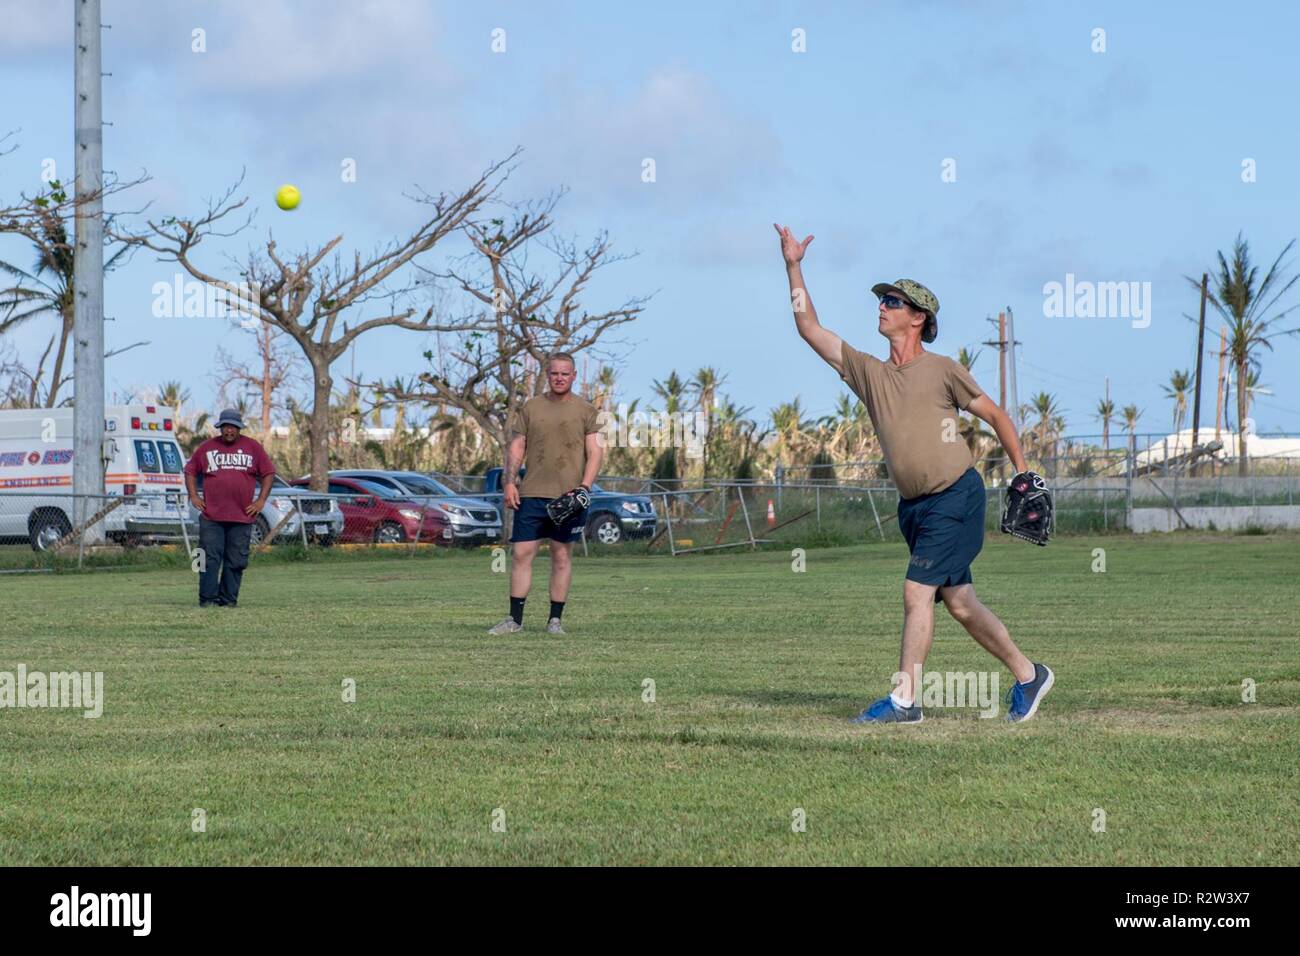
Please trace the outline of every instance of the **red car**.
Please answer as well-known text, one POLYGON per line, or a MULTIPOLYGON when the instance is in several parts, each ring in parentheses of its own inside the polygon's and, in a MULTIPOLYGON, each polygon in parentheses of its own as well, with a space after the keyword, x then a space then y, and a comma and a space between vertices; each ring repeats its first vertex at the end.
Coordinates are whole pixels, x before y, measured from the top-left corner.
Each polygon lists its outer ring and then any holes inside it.
MULTIPOLYGON (((449 545, 454 543, 453 531, 446 516, 438 509, 394 495, 392 490, 364 479, 330 477, 327 492, 336 498, 344 517, 344 528, 337 541, 360 543, 396 543, 416 540, 449 545)), ((290 483, 299 487, 310 487, 309 479, 303 478, 290 483)))

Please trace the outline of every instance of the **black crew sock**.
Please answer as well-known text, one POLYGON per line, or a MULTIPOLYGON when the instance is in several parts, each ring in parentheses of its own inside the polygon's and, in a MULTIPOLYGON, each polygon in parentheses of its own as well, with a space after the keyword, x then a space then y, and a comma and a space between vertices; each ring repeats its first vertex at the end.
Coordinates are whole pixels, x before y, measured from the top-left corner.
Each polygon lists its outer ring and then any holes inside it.
POLYGON ((523 610, 526 597, 518 597, 510 596, 510 616, 516 623, 522 625, 523 610))
POLYGON ((555 619, 561 619, 565 602, 552 600, 550 606, 550 618, 555 619))

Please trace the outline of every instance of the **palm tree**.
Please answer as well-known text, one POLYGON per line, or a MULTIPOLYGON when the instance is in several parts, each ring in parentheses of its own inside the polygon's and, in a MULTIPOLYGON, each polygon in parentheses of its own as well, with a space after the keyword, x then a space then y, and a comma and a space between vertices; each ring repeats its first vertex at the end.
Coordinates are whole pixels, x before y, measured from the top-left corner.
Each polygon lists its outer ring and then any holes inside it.
POLYGON ((792 402, 783 403, 771 410, 771 418, 776 439, 771 449, 778 462, 788 460, 793 465, 807 439, 806 433, 814 424, 805 419, 800 399, 797 395, 792 402))
MULTIPOLYGON (((1246 420, 1248 416, 1250 370, 1260 368, 1259 353, 1264 349, 1272 350, 1275 337, 1300 332, 1300 328, 1280 330, 1275 325, 1300 305, 1296 303, 1274 312, 1279 300, 1293 288, 1300 275, 1286 277, 1282 260, 1296 243, 1294 239, 1286 245, 1261 279, 1258 266, 1252 264, 1248 244, 1239 232, 1233 245, 1231 262, 1218 251, 1218 269, 1213 281, 1213 291, 1206 297, 1228 325, 1227 349, 1237 381, 1238 474, 1247 475, 1246 420)), ((1187 277, 1199 290, 1200 282, 1187 277)))
POLYGON ((757 476, 757 461, 763 440, 767 437, 768 432, 759 432, 757 423, 747 417, 753 408, 737 406, 731 399, 725 399, 718 404, 716 423, 720 440, 717 449, 720 462, 715 459, 717 469, 735 480, 751 480, 757 476))
POLYGON ((1165 396, 1174 399, 1173 426, 1173 432, 1177 436, 1181 431, 1188 405, 1188 391, 1192 383, 1192 377, 1189 370, 1174 370, 1170 376, 1169 384, 1164 387, 1165 396))
MULTIPOLYGON (((652 382, 652 390, 664 403, 667 416, 679 415, 683 407, 687 386, 674 369, 665 380, 652 382)), ((670 417, 663 425, 667 429, 668 447, 656 458, 653 468, 653 476, 658 480, 675 480, 681 477, 677 464, 676 448, 672 443, 672 426, 670 417)))
POLYGON ((1099 400, 1096 411, 1098 417, 1103 423, 1103 451, 1108 455, 1109 447, 1109 434, 1110 424, 1116 413, 1115 402, 1107 397, 1099 400))
POLYGON ((1246 382, 1247 404, 1247 415, 1250 416, 1250 408, 1254 400, 1257 395, 1273 395, 1271 389, 1263 386, 1259 380, 1259 372, 1258 368, 1252 368, 1248 373, 1246 382))
POLYGON ((1058 423, 1063 423, 1056 398, 1049 393, 1040 391, 1031 398, 1030 409, 1040 417, 1036 429, 1036 443, 1040 459, 1053 461, 1052 472, 1055 475, 1055 445, 1059 432, 1055 431, 1058 423))
MULTIPOLYGON (((44 407, 56 407, 59 390, 72 377, 62 375, 74 321, 74 243, 69 239, 65 218, 48 208, 40 220, 39 231, 28 234, 37 253, 32 271, 28 272, 9 262, 0 260, 0 272, 7 273, 16 283, 0 291, 0 334, 9 331, 30 319, 45 315, 59 316, 60 328, 50 340, 58 339, 50 382, 42 402, 44 407)), ((103 262, 105 273, 115 267, 131 247, 125 244, 103 262)), ((50 185, 57 190, 61 188, 57 182, 50 185)))
POLYGON ((616 374, 613 368, 607 365, 602 365, 591 387, 591 393, 588 398, 598 409, 606 409, 608 404, 612 399, 616 390, 616 374))
POLYGON ((704 415, 704 436, 702 464, 702 473, 705 478, 709 475, 709 442, 712 431, 712 420, 715 409, 717 390, 726 382, 726 376, 713 367, 704 367, 697 370, 688 387, 696 396, 697 410, 704 415))
POLYGON ((1142 413, 1135 405, 1131 404, 1124 407, 1121 412, 1124 422, 1124 430, 1128 433, 1131 447, 1134 441, 1136 424, 1142 413))

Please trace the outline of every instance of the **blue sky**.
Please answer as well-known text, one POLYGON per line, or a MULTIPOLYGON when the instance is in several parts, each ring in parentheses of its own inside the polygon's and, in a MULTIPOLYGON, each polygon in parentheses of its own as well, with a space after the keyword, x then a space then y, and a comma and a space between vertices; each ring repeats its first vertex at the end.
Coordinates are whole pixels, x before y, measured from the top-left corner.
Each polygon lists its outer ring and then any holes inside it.
MULTIPOLYGON (((798 394, 812 415, 829 413, 843 383, 795 336, 773 220, 815 237, 804 270, 822 322, 858 346, 884 355, 869 285, 906 276, 923 281, 939 295, 941 335, 932 348, 951 355, 992 335, 986 318, 1011 305, 1022 345, 1021 399, 1042 388, 1057 396, 1073 434, 1098 433, 1092 413, 1108 375, 1114 400, 1143 407, 1142 430, 1168 428, 1172 410, 1160 387, 1171 371, 1194 363, 1196 294, 1182 276, 1199 275, 1241 230, 1264 266, 1300 231, 1300 130, 1293 121, 1294 40, 1300 20, 1295 4, 967 3, 421 3, 411 0, 105 1, 105 166, 127 177, 145 169, 153 179, 121 202, 157 215, 194 215, 246 170, 245 189, 258 209, 254 227, 199 257, 216 270, 272 233, 283 250, 344 236, 343 249, 367 249, 418 224, 419 207, 401 196, 404 189, 456 190, 519 144, 526 149, 505 194, 522 200, 565 185, 557 229, 582 240, 603 227, 632 259, 610 266, 592 286, 587 305, 595 311, 653 292, 645 312, 616 345, 621 394, 648 396, 651 380, 713 364, 729 376, 724 391, 760 414, 798 394), (1043 286, 1070 273, 1081 280, 1151 282, 1151 323, 1043 316, 1043 286), (303 206, 284 214, 271 199, 283 181, 300 186, 303 206), (642 158, 655 158, 657 182, 641 182, 642 158), (340 181, 343 159, 357 160, 357 182, 340 181), (207 53, 191 52, 193 29, 206 30, 207 53), (806 30, 807 53, 791 52, 793 29, 806 30), (491 52, 491 31, 506 30, 506 53, 491 52), (1093 29, 1105 29, 1106 52, 1092 52, 1093 29), (1242 182, 1242 161, 1255 160, 1257 181, 1242 182), (947 159, 955 161, 956 181, 941 181, 947 159)), ((72 137, 71 0, 0 0, 0 132, 17 129, 18 150, 0 158, 0 198, 36 190, 45 158, 70 173, 72 137)), ((245 355, 252 347, 218 319, 154 319, 151 286, 177 269, 141 254, 106 280, 107 344, 151 343, 108 361, 110 393, 182 378, 203 406, 216 402, 212 359, 218 344, 245 355)), ((1300 433, 1300 336, 1265 353, 1256 429, 1300 433)), ((426 343, 418 333, 382 331, 359 340, 357 372, 387 378, 419 371, 426 343)), ((29 358, 49 339, 50 323, 15 333, 10 342, 29 358)), ((997 353, 985 346, 974 372, 996 397, 997 353)), ((1201 416, 1213 425, 1213 359, 1201 416)), ((26 264, 26 249, 0 241, 0 256, 26 264)))

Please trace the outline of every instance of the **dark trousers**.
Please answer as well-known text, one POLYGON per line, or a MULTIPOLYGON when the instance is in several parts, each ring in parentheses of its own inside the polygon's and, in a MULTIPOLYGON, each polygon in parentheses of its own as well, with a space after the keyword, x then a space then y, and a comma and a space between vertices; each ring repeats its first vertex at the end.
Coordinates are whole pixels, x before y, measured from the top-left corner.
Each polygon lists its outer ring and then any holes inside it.
POLYGON ((232 606, 237 603, 243 572, 248 564, 252 527, 251 523, 213 521, 200 515, 200 544, 205 558, 199 576, 199 602, 216 602, 232 606))

